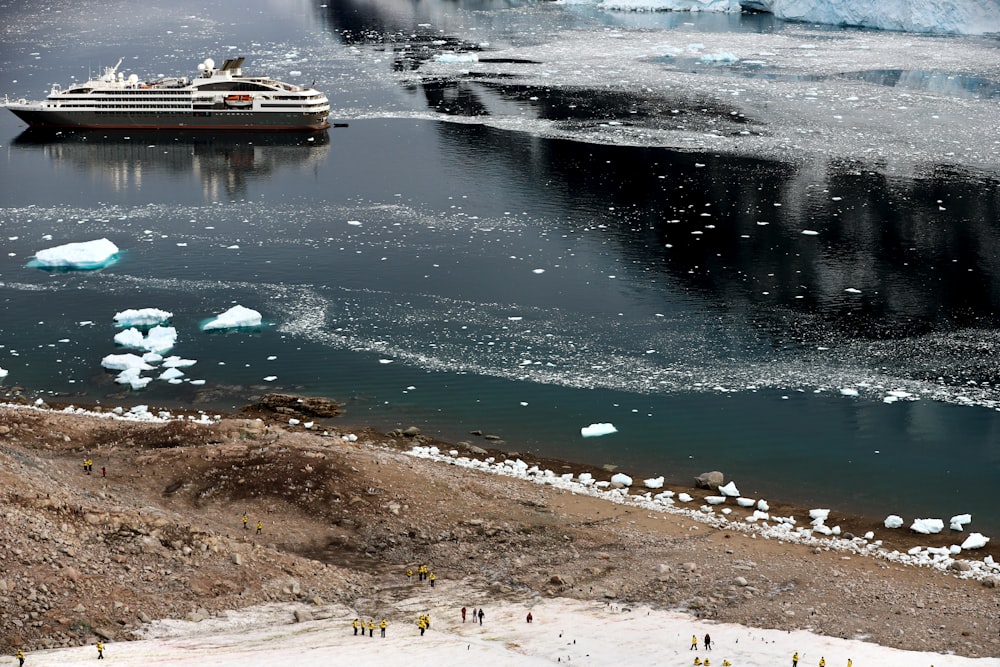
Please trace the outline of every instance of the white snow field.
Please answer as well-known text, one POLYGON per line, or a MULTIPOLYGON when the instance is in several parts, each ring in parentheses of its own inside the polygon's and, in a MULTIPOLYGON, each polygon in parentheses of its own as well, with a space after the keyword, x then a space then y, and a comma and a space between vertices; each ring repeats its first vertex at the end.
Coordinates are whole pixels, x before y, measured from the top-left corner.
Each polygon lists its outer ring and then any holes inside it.
MULTIPOLYGON (((825 637, 802 631, 784 632, 702 621, 681 613, 607 603, 556 599, 527 599, 522 602, 495 602, 473 594, 460 583, 441 580, 435 589, 417 588, 411 597, 380 610, 389 622, 386 638, 353 636, 351 620, 364 613, 341 606, 317 607, 273 605, 229 613, 199 622, 177 621, 154 622, 147 627, 147 639, 128 643, 106 642, 105 658, 116 667, 190 666, 243 667, 262 665, 293 665, 297 667, 327 667, 331 665, 376 665, 382 667, 411 667, 415 665, 475 665, 479 667, 534 665, 691 665, 694 656, 710 657, 713 665, 722 665, 725 658, 735 667, 770 667, 789 664, 792 654, 798 651, 801 665, 817 665, 822 656, 828 665, 842 667, 849 658, 859 667, 877 665, 955 667, 996 667, 996 658, 973 659, 941 654, 902 651, 856 640, 825 637), (459 609, 485 607, 484 624, 462 623, 459 609), (689 651, 691 635, 701 637, 711 633, 713 651, 689 651), (330 618, 293 624, 294 610, 306 610, 330 618), (422 638, 414 621, 421 612, 431 615, 431 627, 422 638), (534 616, 531 625, 525 621, 528 611, 534 616)), ((94 646, 30 652, 25 663, 31 667, 51 667, 93 663, 97 656, 94 646)))

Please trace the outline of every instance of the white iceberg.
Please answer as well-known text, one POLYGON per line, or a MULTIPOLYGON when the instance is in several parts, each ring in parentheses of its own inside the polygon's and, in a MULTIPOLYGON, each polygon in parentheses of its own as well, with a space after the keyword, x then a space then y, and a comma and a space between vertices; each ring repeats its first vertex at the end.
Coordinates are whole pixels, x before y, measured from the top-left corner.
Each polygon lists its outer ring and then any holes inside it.
POLYGON ((721 495, 717 496, 715 495, 705 496, 705 502, 711 505, 716 505, 724 503, 726 499, 726 495, 721 495))
POLYGON ((9 372, 8 370, 1 368, 0 369, 0 379, 1 379, 7 376, 9 372))
POLYGON ((150 370, 154 369, 140 357, 134 354, 129 353, 125 354, 114 354, 105 356, 101 362, 101 366, 107 369, 122 371, 135 368, 141 370, 150 370))
POLYGON ((915 519, 911 525, 909 530, 922 534, 936 534, 941 532, 944 527, 944 523, 942 519, 928 518, 923 519, 915 519))
POLYGON ((894 529, 902 527, 904 525, 904 521, 901 516, 895 515, 888 515, 884 521, 884 526, 887 528, 894 529))
POLYGON ((184 372, 174 368, 168 368, 160 374, 157 378, 159 380, 169 381, 171 380, 178 379, 184 376, 184 372))
POLYGON ((950 530, 960 531, 964 530, 964 526, 972 522, 971 514, 965 513, 967 514, 956 515, 950 518, 950 530))
POLYGON ((122 384, 128 384, 134 390, 143 389, 153 378, 145 377, 140 377, 141 369, 137 367, 133 367, 124 370, 116 377, 115 382, 122 384))
POLYGON ((103 268, 113 263, 118 257, 119 249, 114 243, 103 238, 94 241, 64 244, 59 246, 42 250, 35 255, 34 266, 42 268, 52 268, 90 270, 103 268))
POLYGON ((125 328, 138 327, 149 327, 167 322, 173 315, 173 313, 159 309, 153 308, 144 308, 142 309, 129 309, 116 313, 113 318, 116 326, 125 328))
POLYGON ((819 519, 825 521, 829 517, 830 509, 820 508, 815 509, 811 509, 809 512, 809 517, 814 520, 819 519))
POLYGON ((133 327, 122 331, 114 336, 114 341, 122 346, 160 354, 170 350, 176 344, 177 332, 174 327, 165 327, 157 325, 150 329, 148 334, 144 335, 137 329, 133 327))
POLYGON ((755 502, 752 498, 737 497, 736 502, 739 507, 748 508, 754 506, 755 502))
POLYGON ((209 321, 202 325, 201 329, 206 331, 211 330, 235 328, 251 328, 260 327, 262 323, 262 316, 258 311, 238 305, 236 305, 209 321))
POLYGON ((581 437, 597 437, 618 432, 617 429, 612 423, 595 423, 581 429, 581 437))
POLYGON ((961 545, 961 549, 965 550, 982 548, 989 542, 990 538, 986 537, 978 532, 972 532, 961 545))

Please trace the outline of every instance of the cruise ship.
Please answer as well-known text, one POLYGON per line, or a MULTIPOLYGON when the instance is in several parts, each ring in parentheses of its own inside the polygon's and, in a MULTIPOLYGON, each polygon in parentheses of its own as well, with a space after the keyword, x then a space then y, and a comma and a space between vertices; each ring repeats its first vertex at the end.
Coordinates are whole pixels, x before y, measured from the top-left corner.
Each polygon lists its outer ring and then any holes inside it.
POLYGON ((199 64, 197 78, 171 77, 141 83, 134 73, 127 77, 118 70, 121 60, 113 67, 107 68, 103 76, 65 89, 55 84, 44 101, 6 101, 2 104, 32 127, 86 129, 285 131, 316 131, 328 128, 329 100, 324 94, 310 87, 306 88, 276 80, 267 76, 251 76, 242 74, 243 57, 228 59, 218 68, 210 58, 199 64))

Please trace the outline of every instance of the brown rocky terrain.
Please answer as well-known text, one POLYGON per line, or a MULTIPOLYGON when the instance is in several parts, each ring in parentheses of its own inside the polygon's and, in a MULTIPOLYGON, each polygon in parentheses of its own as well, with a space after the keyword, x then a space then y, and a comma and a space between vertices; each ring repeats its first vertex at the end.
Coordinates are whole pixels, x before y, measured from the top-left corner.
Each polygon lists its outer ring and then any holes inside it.
MULTIPOLYGON (((698 616, 760 627, 803 629, 840 637, 865 638, 887 646, 977 656, 1000 656, 1000 589, 995 578, 983 582, 821 547, 800 545, 708 525, 683 516, 638 509, 542 485, 418 459, 403 453, 423 436, 350 429, 324 421, 330 435, 287 425, 294 401, 252 415, 274 416, 272 423, 235 415, 211 424, 186 422, 140 423, 22 408, 0 408, 0 651, 78 645, 104 639, 127 640, 142 623, 155 618, 199 618, 268 601, 339 602, 359 608, 403 582, 406 568, 427 562, 439 578, 460 579, 486 597, 540 595, 604 599, 689 610, 698 616), (351 432, 359 437, 353 443, 334 434, 351 432), (85 458, 93 459, 93 473, 82 471, 85 458)), ((838 516, 838 524, 857 534, 877 527, 868 520, 838 516)), ((892 549, 934 542, 894 530, 892 549)), ((772 503, 772 511, 784 515, 794 510, 772 503)), ((540 462, 559 473, 561 462, 540 462)))

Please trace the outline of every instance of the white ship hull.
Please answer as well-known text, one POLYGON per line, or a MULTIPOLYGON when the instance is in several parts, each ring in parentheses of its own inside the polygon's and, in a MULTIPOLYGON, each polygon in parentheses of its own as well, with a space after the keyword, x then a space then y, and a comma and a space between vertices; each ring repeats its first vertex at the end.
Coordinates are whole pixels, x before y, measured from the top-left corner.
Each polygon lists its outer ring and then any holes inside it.
POLYGON ((227 60, 221 68, 216 69, 212 60, 207 60, 199 67, 200 75, 193 80, 178 78, 142 83, 133 75, 127 79, 110 67, 102 78, 75 85, 66 90, 54 86, 46 99, 40 102, 6 101, 3 105, 32 127, 58 129, 212 130, 217 131, 316 131, 328 128, 329 102, 325 95, 314 89, 297 86, 261 76, 244 76, 240 68, 243 58, 227 60))

